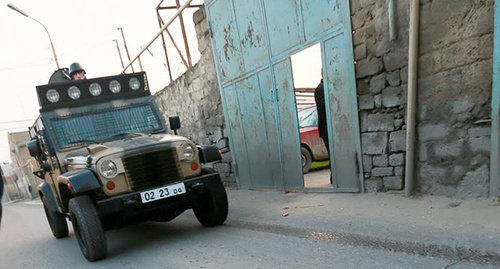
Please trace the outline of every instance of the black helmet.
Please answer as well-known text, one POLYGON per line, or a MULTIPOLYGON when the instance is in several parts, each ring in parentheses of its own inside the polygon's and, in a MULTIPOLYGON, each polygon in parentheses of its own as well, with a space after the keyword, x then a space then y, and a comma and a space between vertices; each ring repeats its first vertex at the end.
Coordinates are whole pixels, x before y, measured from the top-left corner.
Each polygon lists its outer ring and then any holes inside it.
POLYGON ((76 72, 81 71, 83 71, 85 75, 86 73, 84 69, 79 63, 75 62, 76 63, 72 63, 69 68, 69 73, 72 78, 74 76, 72 75, 76 72))

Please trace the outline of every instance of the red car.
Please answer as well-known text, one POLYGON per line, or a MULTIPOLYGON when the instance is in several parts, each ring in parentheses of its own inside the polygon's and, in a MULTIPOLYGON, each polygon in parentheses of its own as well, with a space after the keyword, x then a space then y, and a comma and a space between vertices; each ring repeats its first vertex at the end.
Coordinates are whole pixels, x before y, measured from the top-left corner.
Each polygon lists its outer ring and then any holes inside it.
POLYGON ((304 174, 309 172, 311 165, 312 161, 319 161, 328 160, 328 152, 325 145, 323 141, 319 136, 317 124, 317 113, 316 106, 305 108, 298 111, 298 115, 300 131, 301 146, 302 168, 304 174))

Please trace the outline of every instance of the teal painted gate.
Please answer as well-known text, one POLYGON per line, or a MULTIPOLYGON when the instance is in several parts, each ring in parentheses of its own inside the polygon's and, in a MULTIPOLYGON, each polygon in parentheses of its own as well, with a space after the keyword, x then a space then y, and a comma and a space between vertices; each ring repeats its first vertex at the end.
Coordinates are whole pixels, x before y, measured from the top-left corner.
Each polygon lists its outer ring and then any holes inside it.
POLYGON ((290 56, 319 42, 322 50, 323 73, 327 105, 327 117, 330 137, 331 167, 333 174, 333 186, 336 191, 358 192, 363 189, 360 136, 357 103, 349 4, 349 0, 205 0, 206 11, 211 31, 213 49, 230 142, 231 150, 236 169, 238 187, 251 189, 270 188, 291 190, 304 188, 301 166, 299 133, 290 56))
POLYGON ((493 72, 492 95, 492 105, 491 145, 490 168, 490 197, 500 197, 500 3, 495 2, 495 14, 494 39, 493 72))

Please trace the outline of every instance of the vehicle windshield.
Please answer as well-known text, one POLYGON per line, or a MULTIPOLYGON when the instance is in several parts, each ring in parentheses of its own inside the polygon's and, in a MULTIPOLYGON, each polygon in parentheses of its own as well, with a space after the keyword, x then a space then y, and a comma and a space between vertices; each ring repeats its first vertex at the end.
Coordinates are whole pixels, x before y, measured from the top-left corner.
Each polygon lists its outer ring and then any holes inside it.
POLYGON ((316 107, 311 107, 300 110, 298 113, 299 125, 300 128, 312 126, 317 126, 317 112, 316 107))
POLYGON ((54 130, 60 148, 64 148, 72 146, 93 143, 98 143, 105 140, 122 139, 124 134, 131 133, 153 133, 162 130, 162 125, 151 104, 149 104, 118 109, 108 109, 90 113, 90 112, 75 114, 69 116, 56 119, 51 121, 53 132, 54 130))

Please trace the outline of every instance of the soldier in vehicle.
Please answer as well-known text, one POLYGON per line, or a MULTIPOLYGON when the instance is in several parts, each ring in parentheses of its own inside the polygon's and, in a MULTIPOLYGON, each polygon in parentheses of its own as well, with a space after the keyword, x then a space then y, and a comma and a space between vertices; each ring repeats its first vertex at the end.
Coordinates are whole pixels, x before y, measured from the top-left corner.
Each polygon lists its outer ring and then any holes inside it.
POLYGON ((77 80, 86 79, 85 74, 86 76, 86 72, 80 63, 76 62, 74 63, 72 63, 69 68, 69 73, 72 80, 77 80))

